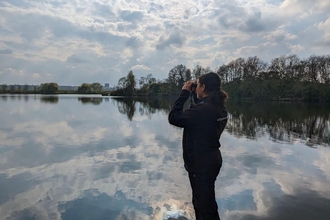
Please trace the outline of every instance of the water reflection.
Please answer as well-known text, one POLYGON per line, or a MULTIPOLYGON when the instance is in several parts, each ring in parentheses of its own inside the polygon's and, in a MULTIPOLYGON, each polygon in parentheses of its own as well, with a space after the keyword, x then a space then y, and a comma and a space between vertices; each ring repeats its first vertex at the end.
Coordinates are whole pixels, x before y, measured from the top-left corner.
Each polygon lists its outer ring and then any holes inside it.
POLYGON ((129 120, 132 121, 133 118, 136 110, 135 104, 136 102, 136 100, 132 98, 115 98, 114 100, 118 101, 117 102, 118 111, 123 114, 126 115, 129 120))
POLYGON ((87 104, 100 105, 102 103, 103 99, 104 98, 90 97, 78 97, 78 100, 83 104, 87 104))
POLYGON ((267 204, 270 208, 266 216, 260 216, 252 214, 242 214, 238 213, 231 216, 233 220, 234 219, 247 220, 276 220, 281 219, 285 220, 296 219, 301 219, 306 220, 310 219, 325 220, 330 217, 330 199, 325 198, 317 192, 313 191, 297 189, 294 195, 284 195, 278 196, 271 194, 275 192, 267 191, 263 192, 262 196, 264 200, 268 200, 268 204, 267 204))
MULTIPOLYGON (((292 143, 298 140, 303 141, 307 146, 324 145, 326 146, 330 144, 330 127, 329 123, 330 119, 330 104, 326 103, 319 104, 315 103, 303 104, 305 103, 275 102, 260 103, 242 102, 232 102, 228 101, 227 106, 229 113, 229 119, 226 130, 237 137, 246 137, 250 139, 256 139, 268 134, 271 140, 277 142, 292 143)), ((113 98, 116 100, 118 109, 121 113, 126 115, 131 122, 137 109, 135 106, 136 102, 140 102, 139 114, 150 116, 158 110, 162 110, 167 113, 170 111, 173 100, 164 98, 158 99, 143 99, 121 98, 113 98)))
MULTIPOLYGON (((39 96, 28 97, 28 102, 23 99, 0 99, 0 219, 119 219, 145 219, 160 220, 172 218, 194 220, 194 215, 188 178, 182 163, 181 139, 182 131, 169 125, 167 121, 167 114, 172 104, 172 100, 158 99, 153 100, 141 99, 112 99, 93 96, 58 96, 58 101, 51 106, 39 96), (82 98, 87 98, 92 105, 97 100, 98 106, 82 105, 82 98)), ((329 106, 277 103, 270 105, 264 104, 228 103, 228 108, 231 115, 228 128, 223 134, 221 151, 225 160, 216 184, 216 196, 221 217, 226 220, 253 219, 329 219, 330 195, 329 187, 330 177, 330 151, 328 138, 329 132, 329 106), (320 142, 315 142, 312 148, 306 147, 308 137, 319 138, 320 142)))
POLYGON ((24 97, 25 102, 28 102, 29 98, 29 96, 27 95, 22 96, 24 97))
POLYGON ((140 210, 148 217, 152 212, 152 208, 145 204, 126 198, 125 194, 121 191, 117 191, 112 197, 104 193, 101 194, 94 190, 88 190, 83 193, 83 197, 66 203, 59 205, 59 210, 63 210, 63 213, 61 215, 62 220, 83 219, 136 219, 136 214, 129 210, 136 209, 140 210))
POLYGON ((166 113, 170 111, 173 100, 173 99, 169 98, 165 98, 161 97, 157 98, 126 98, 120 97, 122 98, 111 98, 116 102, 118 109, 118 111, 123 114, 127 115, 127 117, 130 121, 133 119, 134 115, 137 110, 136 106, 136 102, 138 102, 139 106, 138 110, 140 114, 140 115, 144 115, 150 117, 158 111, 162 111, 166 112, 166 113))
POLYGON ((55 104, 57 103, 59 99, 58 96, 41 96, 40 99, 41 102, 44 103, 48 103, 55 104))
POLYGON ((3 96, 5 95, 1 96, 0 97, 1 97, 1 101, 4 102, 6 102, 8 97, 9 96, 3 96))
POLYGON ((227 105, 231 116, 227 126, 228 131, 238 137, 245 137, 253 139, 256 139, 265 135, 265 133, 269 133, 271 140, 280 142, 291 143, 297 140, 303 140, 308 146, 319 145, 330 145, 330 128, 329 124, 330 118, 330 105, 326 103, 322 104, 310 103, 311 104, 297 103, 286 103, 274 102, 270 103, 228 102, 227 105))

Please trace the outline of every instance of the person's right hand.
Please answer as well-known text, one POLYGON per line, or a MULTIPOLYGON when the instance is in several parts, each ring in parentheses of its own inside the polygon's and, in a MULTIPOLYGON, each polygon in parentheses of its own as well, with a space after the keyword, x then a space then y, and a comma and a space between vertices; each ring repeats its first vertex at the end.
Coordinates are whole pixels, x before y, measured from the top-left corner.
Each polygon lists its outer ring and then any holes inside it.
POLYGON ((188 90, 189 92, 193 91, 191 89, 191 87, 193 83, 193 81, 188 81, 186 82, 185 82, 182 88, 182 90, 188 90))

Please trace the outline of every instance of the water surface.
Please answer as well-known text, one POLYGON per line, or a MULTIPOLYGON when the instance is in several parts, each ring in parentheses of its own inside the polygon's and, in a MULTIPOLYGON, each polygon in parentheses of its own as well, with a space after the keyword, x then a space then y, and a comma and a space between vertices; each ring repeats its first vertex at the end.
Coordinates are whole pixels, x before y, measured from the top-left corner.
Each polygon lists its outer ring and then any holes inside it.
MULTIPOLYGON (((112 220, 135 219, 165 219, 171 215, 182 215, 181 219, 194 219, 189 181, 182 162, 181 137, 183 131, 168 124, 167 115, 171 106, 171 101, 164 99, 144 100, 91 96, 62 95, 56 96, 29 95, 25 96, 11 95, 1 95, 0 100, 0 219, 78 219, 108 219, 112 220)), ((221 138, 221 147, 224 163, 216 183, 216 196, 221 217, 226 220, 253 219, 330 219, 330 106, 327 104, 227 102, 227 107, 230 114, 228 125, 221 138)))

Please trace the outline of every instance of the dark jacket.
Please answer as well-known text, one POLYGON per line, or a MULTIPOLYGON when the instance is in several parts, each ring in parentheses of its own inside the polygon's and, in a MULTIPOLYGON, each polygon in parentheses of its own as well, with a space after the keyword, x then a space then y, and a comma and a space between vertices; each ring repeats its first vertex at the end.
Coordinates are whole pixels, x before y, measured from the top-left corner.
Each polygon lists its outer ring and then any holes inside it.
POLYGON ((227 111, 225 107, 216 107, 210 103, 205 98, 198 101, 198 103, 192 108, 187 109, 183 111, 184 104, 190 95, 190 92, 186 90, 182 90, 171 111, 168 118, 170 124, 184 128, 182 144, 183 150, 183 157, 186 170, 193 173, 205 173, 220 169, 222 162, 221 154, 219 149, 221 145, 219 141, 221 135, 227 123, 227 111))

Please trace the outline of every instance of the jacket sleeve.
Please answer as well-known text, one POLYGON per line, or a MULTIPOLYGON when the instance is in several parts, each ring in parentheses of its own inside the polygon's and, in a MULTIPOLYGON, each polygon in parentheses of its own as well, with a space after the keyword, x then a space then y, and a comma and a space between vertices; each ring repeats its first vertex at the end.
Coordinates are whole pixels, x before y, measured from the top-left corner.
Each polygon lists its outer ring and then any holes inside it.
POLYGON ((196 119, 198 115, 198 110, 195 108, 188 109, 184 111, 183 112, 183 108, 184 104, 189 97, 190 96, 190 92, 186 90, 182 90, 179 96, 175 102, 169 114, 168 119, 169 123, 175 126, 179 127, 183 127, 194 124, 196 123, 196 119))

